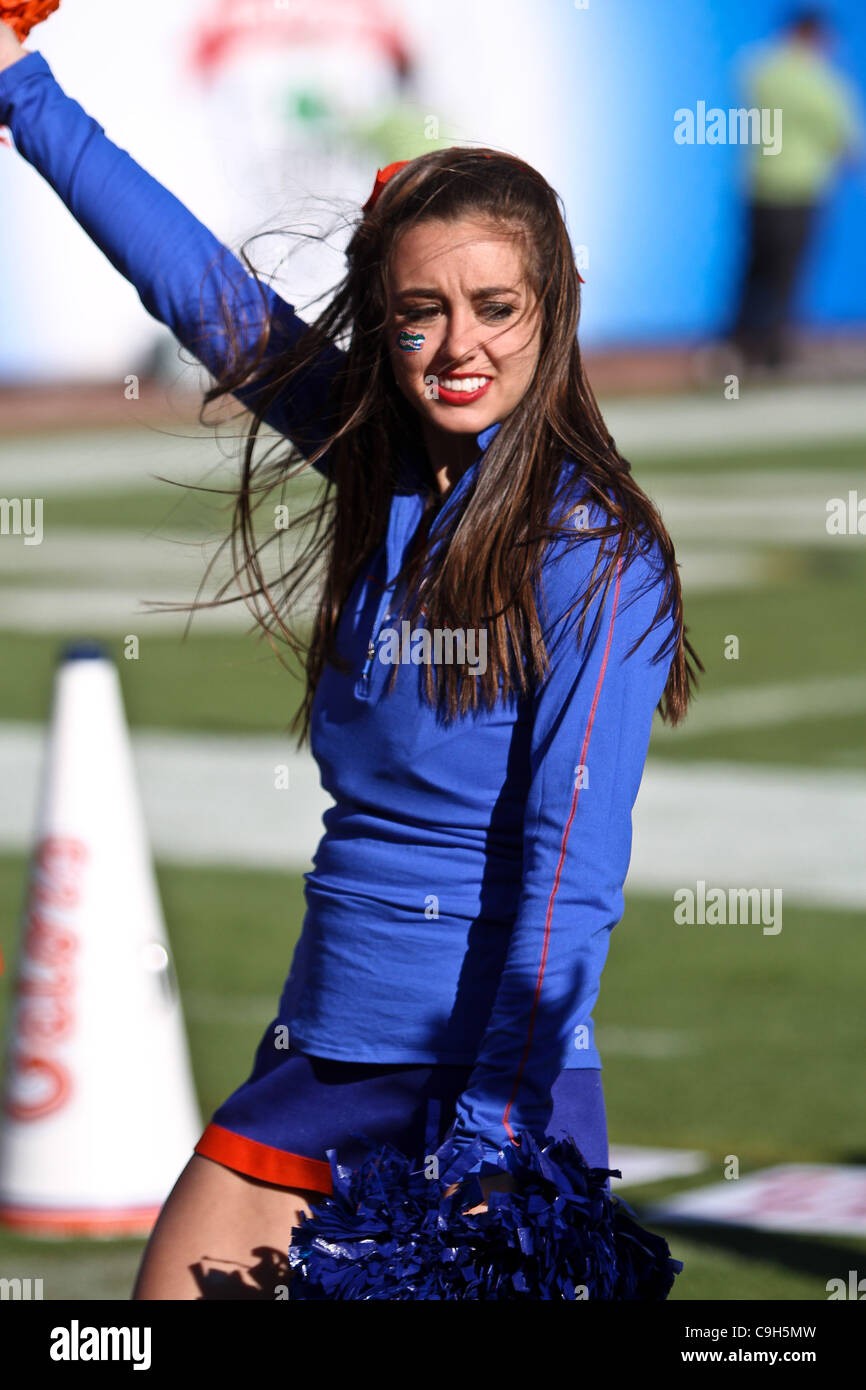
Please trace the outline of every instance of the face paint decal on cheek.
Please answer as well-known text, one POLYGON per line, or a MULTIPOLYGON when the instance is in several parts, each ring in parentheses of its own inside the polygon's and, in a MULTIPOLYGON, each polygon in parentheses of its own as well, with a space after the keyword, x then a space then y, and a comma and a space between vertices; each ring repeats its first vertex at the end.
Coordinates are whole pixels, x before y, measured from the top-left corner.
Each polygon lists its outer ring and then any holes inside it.
POLYGON ((425 335, 418 333, 414 333, 407 330, 401 330, 397 337, 397 345, 403 352, 415 352, 420 351, 425 341, 425 335))

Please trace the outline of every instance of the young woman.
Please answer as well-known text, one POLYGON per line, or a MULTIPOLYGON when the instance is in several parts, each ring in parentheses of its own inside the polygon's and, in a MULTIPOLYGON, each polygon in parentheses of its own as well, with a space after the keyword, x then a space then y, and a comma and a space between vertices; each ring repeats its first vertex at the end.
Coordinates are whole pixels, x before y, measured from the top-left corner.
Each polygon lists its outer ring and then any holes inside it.
POLYGON ((309 327, 64 93, 41 54, 23 49, 6 29, 0 49, 0 122, 158 319, 207 366, 215 381, 204 402, 232 393, 252 414, 232 528, 239 570, 261 622, 306 655, 307 689, 299 720, 334 802, 306 884, 307 914, 275 1018, 262 1037, 250 1078, 218 1109, 164 1207, 145 1254, 135 1298, 199 1298, 203 1256, 238 1270, 238 1297, 255 1295, 250 1269, 266 1250, 285 1253, 292 1224, 331 1183, 326 1151, 352 1165, 364 1152, 358 1133, 418 1157, 448 1132, 459 1149, 482 1139, 482 1193, 506 1183, 494 1159, 524 1133, 573 1137, 590 1165, 608 1167, 605 1113, 592 1014, 612 929, 622 915, 632 816, 656 709, 674 724, 685 715, 693 679, 673 547, 659 516, 618 453, 584 375, 577 338, 579 278, 556 194, 530 165, 491 149, 439 149, 381 171, 347 248, 348 271, 326 311, 309 327), (254 524, 255 505, 308 462, 327 480, 306 544, 278 586, 266 581, 254 524), (263 469, 252 454, 262 421, 290 440, 295 450, 263 469), (314 582, 320 597, 311 638, 305 641, 287 619, 301 591, 314 582))

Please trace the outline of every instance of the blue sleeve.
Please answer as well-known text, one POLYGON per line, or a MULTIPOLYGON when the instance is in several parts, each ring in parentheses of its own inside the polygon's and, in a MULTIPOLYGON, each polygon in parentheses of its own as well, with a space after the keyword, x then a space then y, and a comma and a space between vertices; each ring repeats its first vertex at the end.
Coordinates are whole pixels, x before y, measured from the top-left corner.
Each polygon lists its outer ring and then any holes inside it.
POLYGON ((471 1076, 457 1106, 453 1137, 459 1151, 480 1135, 487 1163, 526 1129, 539 1139, 547 1133, 552 1111, 551 1088, 576 1048, 582 1051, 582 1065, 602 1065, 592 1038, 591 1012, 597 997, 612 930, 622 916, 631 845, 631 814, 644 769, 653 716, 664 689, 673 654, 673 622, 669 614, 631 655, 626 654, 656 618, 664 584, 657 547, 639 553, 616 574, 605 597, 603 585, 594 597, 579 646, 577 632, 581 603, 569 617, 565 612, 586 589, 594 560, 603 541, 588 535, 580 544, 555 542, 543 567, 543 627, 551 670, 533 693, 529 783, 524 822, 521 896, 493 1008, 471 1076), (593 623, 600 610, 600 622, 593 638, 593 623))
MULTIPOLYGON (((267 285, 261 290, 237 258, 174 196, 105 135, 103 127, 60 87, 43 55, 33 50, 0 72, 0 124, 9 125, 18 152, 39 171, 111 264, 134 285, 143 304, 219 381, 232 366, 227 319, 244 347, 253 344, 266 321, 271 324, 264 362, 297 341, 308 325, 267 285)), ((332 427, 331 386, 345 354, 332 343, 292 383, 291 398, 277 397, 264 418, 270 427, 290 438, 307 457, 328 437, 332 427)), ((241 387, 234 393, 244 406, 252 409, 256 398, 269 387, 266 372, 254 387, 241 387)), ((327 454, 313 465, 322 473, 327 473, 327 454)))

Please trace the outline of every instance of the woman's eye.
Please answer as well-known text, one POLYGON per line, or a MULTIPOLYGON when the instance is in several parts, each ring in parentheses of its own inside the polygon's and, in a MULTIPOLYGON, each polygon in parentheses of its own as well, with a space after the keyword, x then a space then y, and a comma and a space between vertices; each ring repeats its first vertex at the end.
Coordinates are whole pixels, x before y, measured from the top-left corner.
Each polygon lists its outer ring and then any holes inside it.
POLYGON ((514 306, 503 303, 490 303, 485 306, 485 311, 492 319, 504 319, 511 315, 514 311, 514 306))
MULTIPOLYGON (((515 312, 514 306, 506 303, 489 302, 482 307, 481 313, 490 320, 504 320, 515 312)), ((441 312, 439 305, 431 305, 405 311, 402 317, 409 322, 415 322, 435 315, 441 312)))

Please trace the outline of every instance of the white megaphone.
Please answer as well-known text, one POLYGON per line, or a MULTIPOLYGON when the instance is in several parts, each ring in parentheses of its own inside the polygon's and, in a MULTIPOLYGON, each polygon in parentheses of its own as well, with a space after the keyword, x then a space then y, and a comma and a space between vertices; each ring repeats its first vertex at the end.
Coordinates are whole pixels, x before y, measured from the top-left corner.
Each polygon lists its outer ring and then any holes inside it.
POLYGON ((142 815, 116 668, 101 648, 87 643, 67 649, 58 669, 11 1021, 0 1138, 0 1223, 37 1234, 124 1235, 148 1232, 201 1132, 182 1017, 142 815))

